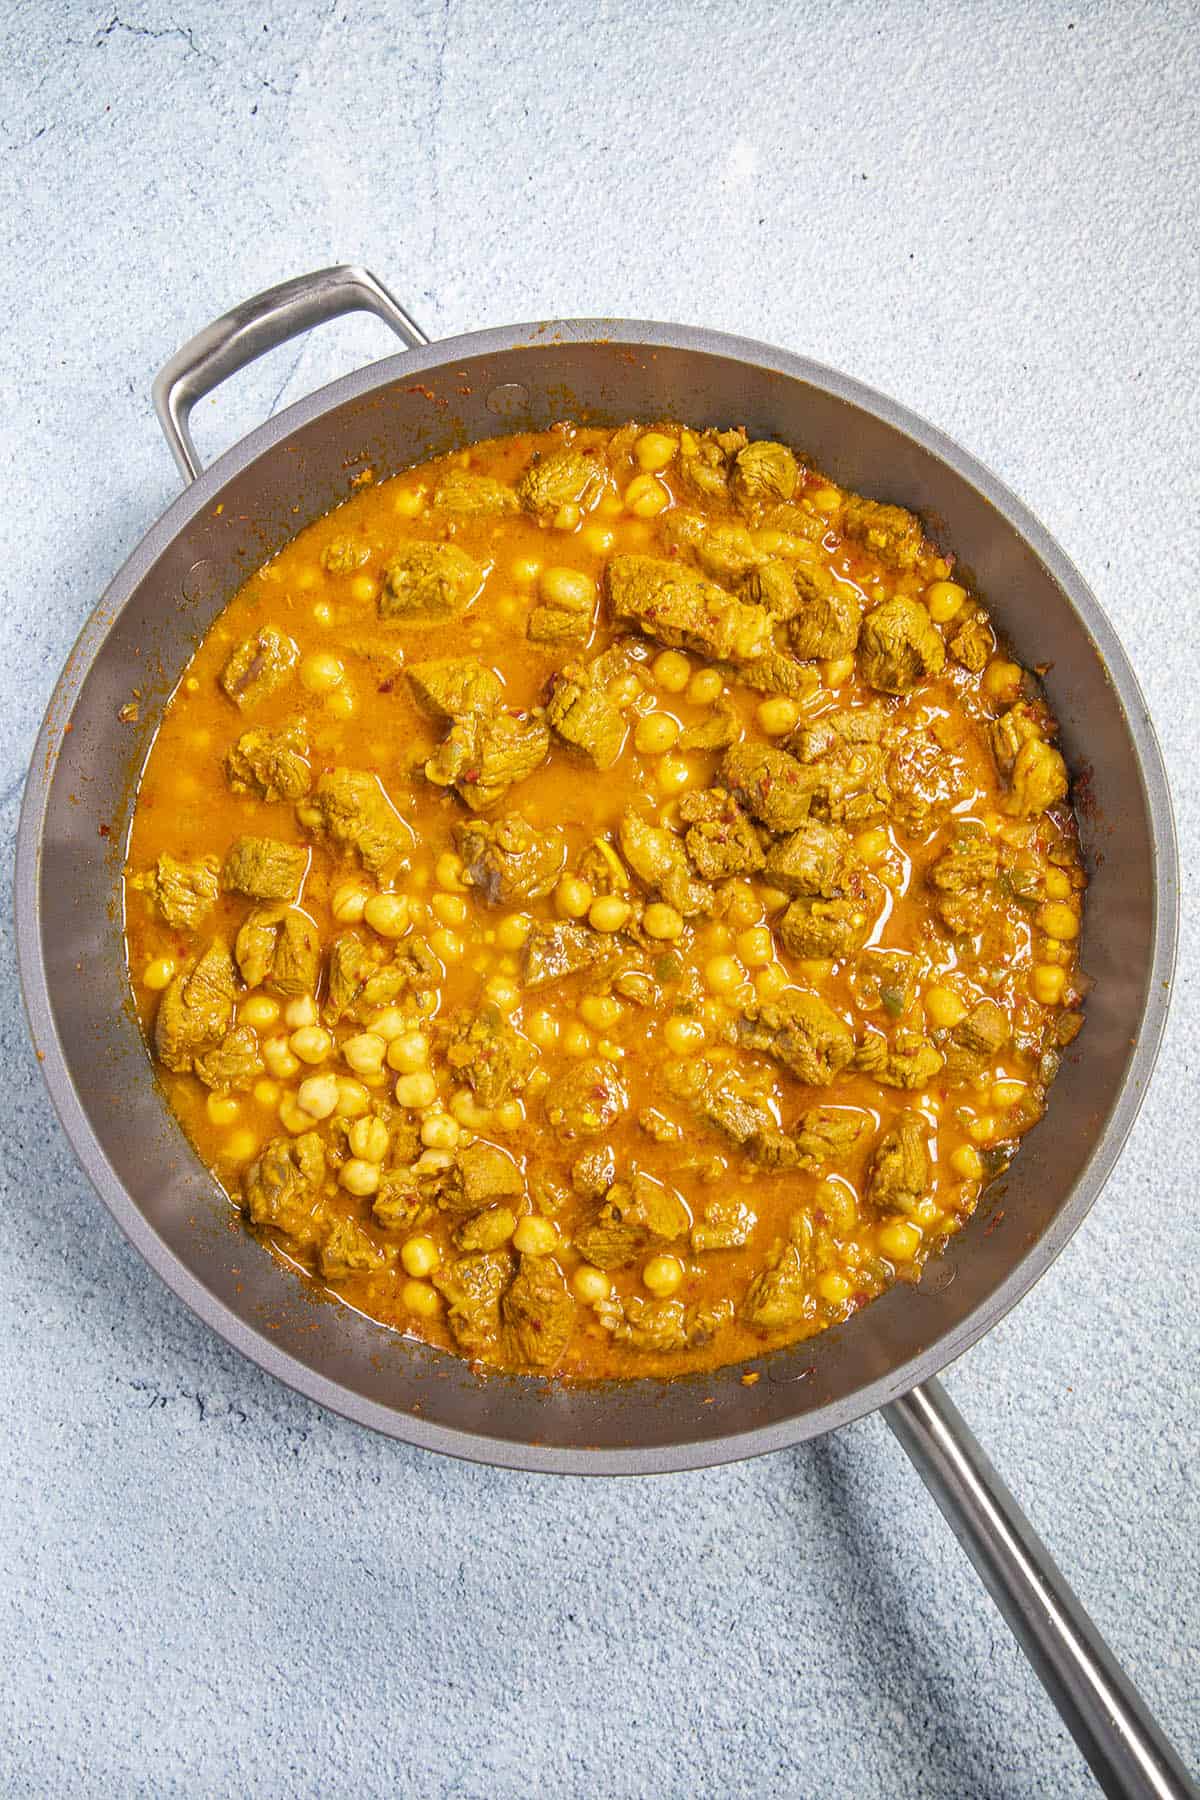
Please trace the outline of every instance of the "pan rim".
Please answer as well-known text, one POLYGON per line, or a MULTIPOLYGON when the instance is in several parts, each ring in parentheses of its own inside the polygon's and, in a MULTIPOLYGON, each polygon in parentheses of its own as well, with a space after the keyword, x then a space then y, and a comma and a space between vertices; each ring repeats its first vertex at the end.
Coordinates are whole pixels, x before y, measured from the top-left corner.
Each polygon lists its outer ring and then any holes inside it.
POLYGON ((351 1421, 421 1449, 524 1472, 588 1475, 673 1473, 714 1466, 785 1448, 862 1417, 948 1367, 1008 1313, 1055 1261, 1101 1193, 1141 1108, 1165 1030, 1178 936, 1178 852, 1164 760, 1140 685, 1117 635, 1081 573, 1025 504, 984 464, 921 416, 856 379, 797 354, 741 336, 662 322, 597 318, 529 322, 458 335, 373 362, 305 396, 231 446, 171 503, 120 567, 82 628, 55 686, 35 743, 17 830, 14 893, 17 960, 28 1026, 54 1108, 81 1167, 131 1244, 178 1298, 234 1348, 298 1393, 351 1421), (357 1395, 272 1343, 219 1299, 160 1237, 113 1170, 79 1100, 54 1019, 42 945, 40 878, 42 835, 54 780, 57 721, 67 718, 96 656, 142 579, 176 535, 238 474, 322 414, 412 374, 503 350, 598 341, 641 349, 672 348, 724 357, 804 383, 864 410, 903 434, 984 496, 1045 566, 1094 642, 1123 709, 1132 739, 1152 841, 1153 944, 1145 1001, 1119 1093, 1078 1178, 1043 1235, 1018 1258, 1001 1283, 962 1320, 888 1375, 806 1413, 767 1425, 676 1444, 589 1450, 492 1436, 418 1417, 357 1395))

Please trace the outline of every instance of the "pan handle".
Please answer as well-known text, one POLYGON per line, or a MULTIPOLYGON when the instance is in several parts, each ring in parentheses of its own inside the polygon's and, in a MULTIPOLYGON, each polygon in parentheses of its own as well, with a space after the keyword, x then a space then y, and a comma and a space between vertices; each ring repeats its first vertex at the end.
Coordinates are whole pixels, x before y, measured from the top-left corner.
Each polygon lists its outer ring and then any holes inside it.
POLYGON ((938 1505, 1073 1736, 1105 1794, 1125 1800, 1195 1800, 1199 1790, 1147 1708, 942 1386, 932 1379, 882 1409, 884 1417, 938 1505))
POLYGON ((353 311, 371 311, 389 325, 409 348, 425 345, 431 340, 375 276, 357 265, 339 265, 300 276, 258 294, 203 328, 170 358, 154 380, 153 395, 156 414, 176 462, 186 481, 194 481, 203 469, 189 431, 189 414, 197 401, 245 365, 318 324, 353 311))

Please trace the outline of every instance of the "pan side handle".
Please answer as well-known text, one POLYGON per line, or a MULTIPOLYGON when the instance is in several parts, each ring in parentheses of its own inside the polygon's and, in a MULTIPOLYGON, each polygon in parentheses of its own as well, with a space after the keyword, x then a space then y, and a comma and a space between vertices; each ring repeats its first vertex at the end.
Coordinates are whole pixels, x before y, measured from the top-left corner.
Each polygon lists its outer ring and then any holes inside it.
POLYGON ((932 1495, 1062 1717, 1105 1794, 1127 1800, 1195 1800, 1199 1790, 1172 1747, 951 1400, 937 1380, 930 1380, 882 1409, 885 1419, 932 1495))
POLYGON ((180 472, 190 483, 203 469, 190 434, 188 418, 196 402, 240 369, 267 352, 323 322, 354 311, 370 311, 387 323, 409 349, 431 341, 407 312, 372 273, 356 265, 339 265, 299 276, 252 297, 202 329, 170 358, 153 382, 154 408, 180 472))

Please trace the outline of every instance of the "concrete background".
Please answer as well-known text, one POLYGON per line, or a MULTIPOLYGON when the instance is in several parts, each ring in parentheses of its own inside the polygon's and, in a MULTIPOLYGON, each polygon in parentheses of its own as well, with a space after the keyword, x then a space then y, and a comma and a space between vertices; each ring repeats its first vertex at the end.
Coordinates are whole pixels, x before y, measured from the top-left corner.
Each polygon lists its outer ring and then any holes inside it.
MULTIPOLYGON (((42 2, 7 10, 0 37, 0 209, 9 251, 0 270, 0 435, 7 503, 0 581, 0 817, 11 838, 32 738, 60 664, 103 586, 176 489, 148 404, 151 375, 178 342, 234 301, 297 271, 352 257, 376 268, 435 336, 513 319, 602 312, 703 322, 807 351, 896 395, 962 440, 1030 502, 1092 581, 1138 666, 1168 753, 1191 892, 1200 845, 1196 696, 1197 8, 1187 4, 659 4, 337 0, 121 0, 123 10, 42 2)), ((461 1467, 369 1437, 275 1386, 206 1333, 137 1262, 73 1166, 25 1043, 4 894, 0 1025, 10 1122, 0 1138, 6 1250, 0 1297, 0 1791, 7 1795, 832 1796, 1008 1796, 1091 1792, 1081 1761, 879 1421, 754 1464, 650 1483, 589 1485, 461 1467)), ((1023 1306, 952 1373, 948 1384, 1175 1739, 1199 1762, 1195 1121, 1197 938, 1188 918, 1169 1037, 1153 1091, 1117 1174, 1075 1242, 1023 1306)), ((381 325, 359 320, 280 352, 205 406, 198 433, 210 451, 341 370, 392 347, 381 325)))

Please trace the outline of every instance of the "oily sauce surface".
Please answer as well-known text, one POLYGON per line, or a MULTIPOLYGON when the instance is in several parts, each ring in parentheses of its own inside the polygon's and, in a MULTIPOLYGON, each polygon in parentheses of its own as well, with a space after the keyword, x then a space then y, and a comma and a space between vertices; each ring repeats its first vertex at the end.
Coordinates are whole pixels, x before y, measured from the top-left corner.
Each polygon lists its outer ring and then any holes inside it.
POLYGON ((165 710, 136 801, 125 886, 130 979, 170 1106, 252 1230, 307 1278, 374 1318, 485 1363, 570 1377, 661 1375, 718 1366, 818 1332, 921 1270, 1042 1114, 1060 1054, 1083 1022, 1075 952, 1084 884, 1064 768, 1037 684, 1003 653, 983 607, 908 513, 840 490, 787 447, 665 424, 501 437, 363 489, 262 567, 221 614, 165 710))

